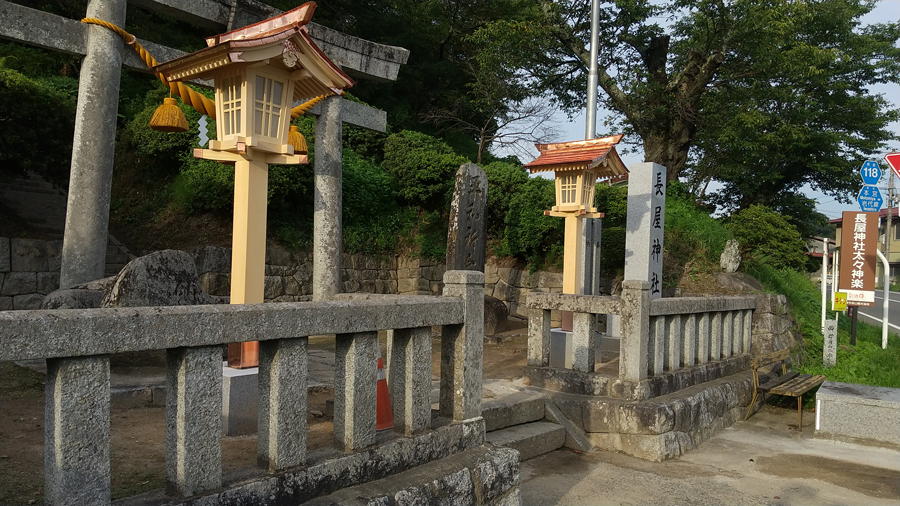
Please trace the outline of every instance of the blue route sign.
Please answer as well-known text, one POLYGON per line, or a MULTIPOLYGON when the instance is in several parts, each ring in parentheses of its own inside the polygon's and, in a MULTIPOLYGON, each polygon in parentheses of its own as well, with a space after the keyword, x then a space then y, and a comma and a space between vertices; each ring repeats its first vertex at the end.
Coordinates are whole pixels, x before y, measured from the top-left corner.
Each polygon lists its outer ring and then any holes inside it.
POLYGON ((883 198, 879 189, 875 186, 865 185, 862 188, 858 196, 858 201, 861 211, 866 212, 876 212, 880 210, 884 202, 883 198))
POLYGON ((860 175, 865 185, 875 185, 882 178, 883 173, 879 165, 874 161, 869 160, 865 162, 859 170, 860 175))

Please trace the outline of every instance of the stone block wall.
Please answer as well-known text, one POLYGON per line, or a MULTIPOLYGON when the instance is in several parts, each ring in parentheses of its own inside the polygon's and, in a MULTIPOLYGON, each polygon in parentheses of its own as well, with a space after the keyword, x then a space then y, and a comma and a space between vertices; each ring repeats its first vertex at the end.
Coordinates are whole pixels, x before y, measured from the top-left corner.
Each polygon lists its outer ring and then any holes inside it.
POLYGON ((791 306, 785 295, 777 294, 756 294, 756 308, 754 312, 751 338, 752 342, 751 350, 752 356, 756 357, 770 353, 774 351, 793 348, 801 339, 796 321, 791 314, 791 306))
MULTIPOLYGON (((0 238, 0 310, 37 309, 45 296, 59 287, 60 262, 62 241, 0 238)), ((441 295, 445 262, 398 255, 345 254, 342 259, 342 292, 350 293, 441 295)), ((268 244, 266 255, 265 302, 293 302, 310 301, 312 294, 312 252, 291 252, 275 244, 268 244)), ((529 290, 541 288, 557 294, 562 291, 562 274, 540 271, 532 273, 522 266, 499 263, 493 258, 489 258, 486 265, 485 294, 496 298, 508 305, 511 315, 524 318, 528 316, 524 304, 529 290)), ((231 248, 208 246, 191 250, 203 290, 212 295, 228 296, 230 292, 231 248)), ((555 326, 559 325, 559 311, 553 311, 551 318, 555 326)))
MULTIPOLYGON (((527 310, 525 303, 528 292, 539 287, 552 293, 562 293, 562 273, 558 273, 543 271, 536 271, 532 273, 527 269, 521 266, 505 266, 497 263, 495 258, 490 258, 487 263, 485 269, 485 294, 490 295, 506 303, 511 315, 527 318, 527 310)), ((558 326, 560 318, 559 312, 554 310, 551 314, 551 326, 558 326)))
POLYGON ((45 296, 59 287, 61 249, 63 241, 49 241, 0 237, 0 310, 38 309, 45 296))
MULTIPOLYGON (((312 296, 312 252, 291 252, 276 244, 268 244, 266 254, 265 287, 264 298, 265 302, 299 302, 310 301, 312 296)), ((398 258, 391 256, 379 256, 356 254, 344 254, 342 260, 342 291, 346 293, 355 293, 359 292, 383 294, 398 293, 398 258)), ((212 295, 228 296, 230 292, 231 248, 209 246, 195 249, 190 252, 194 258, 202 288, 212 295)))
POLYGON ((446 270, 446 264, 432 259, 415 258, 404 256, 396 257, 397 266, 398 294, 441 295, 443 288, 443 275, 446 270))

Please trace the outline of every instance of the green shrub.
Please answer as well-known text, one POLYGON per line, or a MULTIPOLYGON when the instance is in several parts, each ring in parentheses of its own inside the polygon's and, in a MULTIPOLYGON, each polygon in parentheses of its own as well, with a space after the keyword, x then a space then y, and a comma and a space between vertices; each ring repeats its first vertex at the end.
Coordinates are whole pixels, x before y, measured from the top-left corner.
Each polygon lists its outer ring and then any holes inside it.
POLYGON ((624 272, 625 258, 625 244, 626 230, 624 226, 606 227, 604 219, 601 237, 601 273, 606 276, 611 277, 615 277, 624 272))
POLYGON ((529 178, 516 194, 511 197, 506 222, 505 236, 501 247, 495 253, 501 256, 516 256, 526 259, 533 269, 555 260, 555 256, 561 253, 564 240, 564 219, 544 216, 543 212, 555 205, 555 186, 554 181, 541 178, 529 178))
POLYGON ((226 214, 233 209, 234 187, 234 166, 229 164, 221 164, 207 160, 194 159, 192 155, 184 154, 180 157, 182 161, 181 171, 172 184, 174 201, 190 214, 195 214, 207 212, 216 212, 222 214, 226 214))
POLYGON ((783 216, 764 206, 754 204, 747 208, 736 213, 730 217, 726 225, 740 244, 742 258, 752 263, 766 263, 777 269, 789 269, 804 271, 806 266, 805 243, 796 228, 783 216))
POLYGON ((345 149, 343 153, 343 181, 342 185, 343 205, 343 233, 344 247, 348 252, 383 253, 395 251, 397 244, 397 236, 409 230, 415 221, 415 211, 410 209, 401 209, 397 203, 393 193, 391 176, 372 162, 360 157, 351 149, 345 149))
POLYGON ((77 89, 77 80, 63 77, 41 78, 30 78, 19 72, 5 67, 6 59, 0 59, 0 174, 10 176, 21 175, 30 170, 49 179, 60 186, 67 186, 71 158, 76 102, 73 90, 77 89))
POLYGON ((402 131, 388 137, 385 143, 383 169, 392 175, 398 196, 413 205, 418 205, 427 210, 443 210, 446 206, 453 189, 455 174, 461 165, 469 161, 464 157, 457 154, 444 142, 436 138, 418 132, 402 131))
POLYGON ((625 227, 627 214, 627 186, 610 186, 600 183, 595 186, 595 190, 594 205, 599 212, 605 213, 603 220, 603 228, 608 228, 625 227))
POLYGON ((528 174, 522 165, 506 162, 496 161, 482 167, 488 179, 488 197, 486 217, 486 224, 488 235, 494 238, 498 238, 503 234, 506 227, 506 217, 509 211, 512 198, 528 180, 528 174))

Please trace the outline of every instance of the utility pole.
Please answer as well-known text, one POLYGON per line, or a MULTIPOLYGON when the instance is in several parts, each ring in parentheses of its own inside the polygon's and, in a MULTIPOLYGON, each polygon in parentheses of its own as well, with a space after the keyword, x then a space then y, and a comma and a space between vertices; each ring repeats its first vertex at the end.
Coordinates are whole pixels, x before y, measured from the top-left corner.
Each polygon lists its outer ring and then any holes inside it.
POLYGON ((894 203, 894 171, 890 169, 889 174, 888 197, 888 208, 886 220, 886 227, 883 250, 888 262, 888 272, 884 273, 885 293, 885 298, 888 295, 890 283, 890 253, 892 228, 891 228, 894 203))

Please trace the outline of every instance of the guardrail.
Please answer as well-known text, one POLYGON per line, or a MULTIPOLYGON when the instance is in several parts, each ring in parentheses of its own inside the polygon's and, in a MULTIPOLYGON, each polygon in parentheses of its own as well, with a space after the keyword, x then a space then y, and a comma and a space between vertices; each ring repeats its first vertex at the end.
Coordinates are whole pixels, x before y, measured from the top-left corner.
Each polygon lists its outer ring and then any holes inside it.
MULTIPOLYGON (((390 341, 396 429, 408 437, 431 430, 431 326, 442 325, 440 413, 457 424, 480 417, 483 332, 483 272, 449 271, 444 276, 444 297, 412 296, 349 297, 325 302, 0 312, 0 360, 46 359, 45 498, 47 504, 105 504, 110 503, 110 353, 166 349, 166 454, 167 494, 176 498, 223 493, 221 436, 222 426, 222 364, 224 343, 260 340, 258 436, 258 460, 269 476, 306 464, 308 335, 336 334, 334 439, 339 449, 349 454, 375 445, 377 331, 390 329, 390 341)), ((440 458, 439 451, 417 452, 408 450, 389 465, 380 461, 377 473, 384 475, 416 465, 424 458, 440 458)), ((331 488, 346 486, 347 469, 361 465, 358 458, 340 457, 320 474, 328 474, 331 488)), ((273 502, 274 481, 263 478, 253 484, 239 484, 254 505, 273 502)), ((480 436, 467 428, 468 445, 483 442, 483 422, 480 436)), ((465 450, 463 443, 447 446, 449 452, 465 450)), ((293 494, 303 496, 296 476, 293 494)))

